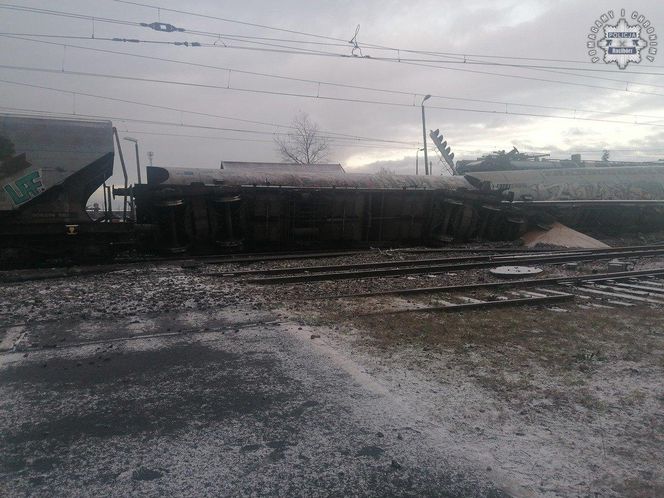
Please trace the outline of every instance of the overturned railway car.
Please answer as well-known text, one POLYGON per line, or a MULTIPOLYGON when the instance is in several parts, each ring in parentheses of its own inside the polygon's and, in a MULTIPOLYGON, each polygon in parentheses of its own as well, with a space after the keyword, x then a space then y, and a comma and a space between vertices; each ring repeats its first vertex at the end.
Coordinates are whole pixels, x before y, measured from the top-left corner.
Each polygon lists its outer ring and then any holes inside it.
POLYGON ((554 161, 493 159, 459 162, 459 170, 468 181, 480 190, 490 190, 503 193, 509 200, 507 204, 511 210, 519 211, 532 220, 555 220, 578 230, 605 233, 649 231, 664 229, 664 165, 660 163, 613 162, 603 161, 581 161, 578 155, 571 160, 554 161))
POLYGON ((479 191, 463 177, 446 177, 299 172, 293 173, 233 172, 183 168, 148 167, 148 183, 134 188, 139 223, 157 225, 161 228, 155 247, 167 247, 171 252, 198 251, 241 248, 246 250, 330 247, 352 247, 427 243, 474 238, 515 238, 524 230, 525 219, 499 210, 503 194, 496 191, 479 191))

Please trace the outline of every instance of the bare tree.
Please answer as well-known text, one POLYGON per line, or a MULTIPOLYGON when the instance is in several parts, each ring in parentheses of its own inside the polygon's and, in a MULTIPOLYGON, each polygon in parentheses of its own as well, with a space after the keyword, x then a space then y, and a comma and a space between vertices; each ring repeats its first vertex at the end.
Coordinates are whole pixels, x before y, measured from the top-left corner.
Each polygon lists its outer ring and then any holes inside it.
POLYGON ((284 136, 280 135, 275 137, 274 141, 284 162, 292 162, 300 164, 314 164, 323 162, 327 159, 328 142, 325 137, 321 136, 317 124, 311 121, 306 113, 298 113, 291 123, 292 131, 284 136))

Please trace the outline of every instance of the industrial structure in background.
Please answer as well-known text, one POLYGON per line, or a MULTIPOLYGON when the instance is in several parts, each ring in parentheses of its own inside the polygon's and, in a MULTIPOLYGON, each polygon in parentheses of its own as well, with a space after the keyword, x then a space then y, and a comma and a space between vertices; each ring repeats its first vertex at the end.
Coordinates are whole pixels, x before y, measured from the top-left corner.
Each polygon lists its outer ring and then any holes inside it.
POLYGON ((197 254, 233 251, 307 249, 434 244, 473 239, 514 240, 533 227, 548 228, 556 221, 581 230, 591 228, 594 232, 643 231, 664 228, 664 168, 660 163, 618 163, 607 161, 583 161, 578 156, 560 162, 514 151, 490 154, 475 161, 457 161, 438 129, 430 134, 450 175, 444 176, 371 175, 346 173, 339 164, 318 165, 223 162, 218 170, 148 166, 147 182, 130 185, 119 138, 111 122, 37 118, 13 115, 0 115, 0 134, 7 145, 0 164, 0 256, 3 266, 47 257, 71 260, 106 258, 123 251, 187 253, 197 254), (92 221, 85 209, 89 197, 102 186, 104 194, 103 214, 92 221), (125 183, 118 188, 107 185, 117 152, 125 183), (122 206, 122 216, 113 215, 112 202, 122 206))

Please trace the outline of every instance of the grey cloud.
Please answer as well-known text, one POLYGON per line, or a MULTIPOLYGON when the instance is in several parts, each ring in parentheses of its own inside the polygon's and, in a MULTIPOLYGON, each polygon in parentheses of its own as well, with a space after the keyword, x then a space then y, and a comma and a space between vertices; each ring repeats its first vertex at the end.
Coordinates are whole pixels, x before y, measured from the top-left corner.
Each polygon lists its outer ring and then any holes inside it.
MULTIPOLYGON (((375 149, 334 144, 329 159, 366 170, 385 168, 406 172, 414 170, 416 145, 422 142, 419 103, 422 93, 528 104, 660 115, 664 124, 664 97, 612 91, 464 72, 458 69, 526 75, 542 79, 565 80, 617 88, 623 84, 598 80, 599 74, 590 72, 583 78, 543 71, 451 64, 447 70, 375 61, 319 57, 218 48, 210 49, 84 41, 75 44, 301 78, 391 89, 414 93, 401 96, 261 78, 231 72, 229 89, 212 89, 1 70, 2 78, 271 123, 288 123, 298 111, 307 112, 323 130, 404 141, 415 144, 375 149), (401 102, 413 107, 393 107, 234 91, 232 87, 401 102)), ((299 0, 272 2, 251 0, 223 2, 201 1, 184 4, 170 0, 154 0, 165 6, 349 39, 360 23, 359 41, 437 51, 567 59, 586 61, 585 38, 593 20, 607 9, 605 2, 487 1, 364 1, 306 2, 299 0)), ((472 158, 495 149, 509 149, 512 145, 564 154, 570 149, 657 147, 663 138, 656 127, 614 127, 613 138, 603 131, 612 128, 599 123, 504 115, 505 106, 431 98, 427 112, 428 127, 442 130, 459 157, 472 158), (483 114, 432 108, 436 106, 492 110, 497 114, 483 114)), ((279 160, 270 134, 284 129, 79 97, 75 101, 75 112, 261 131, 265 135, 131 123, 113 120, 122 135, 137 135, 145 164, 147 150, 154 150, 156 163, 217 168, 221 160, 279 160), (202 138, 160 136, 144 132, 250 139, 263 141, 224 141, 202 138)), ((228 72, 83 51, 1 38, 0 63, 59 68, 75 70, 113 73, 227 86, 228 72)), ((32 0, 27 5, 149 22, 160 19, 186 28, 216 32, 290 38, 299 36, 122 4, 110 1, 63 0, 54 4, 32 0)), ((0 31, 89 35, 91 23, 0 10, 0 31)), ((0 105, 66 112, 74 111, 72 95, 1 85, 0 105)), ((159 40, 194 39, 185 33, 166 35, 136 28, 95 23, 95 36, 117 36, 159 40)), ((638 6, 664 34, 664 3, 649 0, 638 6)), ((608 75, 614 79, 659 84, 658 77, 630 74, 630 69, 646 70, 652 66, 644 63, 608 75)), ((508 105, 509 112, 560 113, 566 112, 508 105)), ((365 49, 363 55, 408 57, 404 54, 365 49)), ((350 55, 350 44, 340 47, 316 46, 322 50, 339 50, 350 55)), ((600 63, 591 68, 611 69, 600 63)), ((648 88, 664 95, 664 89, 648 88)))

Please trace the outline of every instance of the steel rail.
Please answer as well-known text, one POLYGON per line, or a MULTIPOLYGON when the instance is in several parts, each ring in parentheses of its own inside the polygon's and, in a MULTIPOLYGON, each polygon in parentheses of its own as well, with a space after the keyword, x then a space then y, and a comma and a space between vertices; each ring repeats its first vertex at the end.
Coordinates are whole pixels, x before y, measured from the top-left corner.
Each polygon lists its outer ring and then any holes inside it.
MULTIPOLYGON (((303 273, 322 273, 328 271, 332 271, 355 270, 367 268, 382 268, 422 266, 433 265, 443 263, 453 263, 475 261, 492 261, 501 262, 504 258, 513 259, 533 256, 528 254, 516 253, 512 254, 477 255, 427 259, 390 261, 311 266, 303 266, 287 268, 277 268, 246 270, 223 272, 210 272, 205 275, 214 276, 239 277, 253 275, 273 275, 303 273)), ((538 255, 547 254, 547 255, 568 254, 591 254, 591 250, 555 252, 538 253, 538 255)))
POLYGON ((535 286, 563 284, 567 283, 630 279, 635 277, 664 275, 664 268, 608 273, 601 274, 566 276, 520 280, 514 280, 486 283, 477 283, 443 286, 397 289, 360 293, 320 296, 303 299, 308 300, 374 297, 393 295, 410 295, 440 293, 482 289, 492 289, 508 287, 514 288, 535 286))
POLYGON ((664 244, 659 243, 657 244, 626 246, 618 246, 599 249, 567 248, 541 248, 535 247, 531 248, 519 247, 503 247, 489 248, 485 247, 477 248, 455 247, 419 248, 406 248, 398 250, 401 252, 414 254, 436 252, 473 252, 482 253, 486 252, 505 253, 549 253, 590 250, 615 251, 621 251, 629 249, 644 249, 664 247, 664 244))
POLYGON ((46 268, 35 267, 0 270, 0 284, 4 284, 53 279, 66 278, 112 272, 127 269, 139 268, 145 265, 179 265, 216 264, 251 263, 301 259, 331 258, 367 254, 372 254, 369 250, 359 251, 329 252, 321 253, 266 253, 266 255, 245 253, 237 257, 219 258, 219 256, 163 257, 154 257, 123 259, 116 260, 112 262, 93 265, 52 267, 46 268))
POLYGON ((252 283, 267 284, 307 282, 330 280, 335 280, 382 277, 419 274, 438 274, 453 270, 456 271, 494 266, 498 263, 504 265, 541 263, 546 264, 568 262, 588 261, 614 258, 619 257, 640 257, 655 256, 664 254, 664 248, 658 249, 616 252, 610 251, 575 253, 577 254, 521 256, 517 257, 494 258, 490 260, 453 263, 447 262, 446 264, 424 267, 391 268, 385 269, 358 269, 350 271, 345 271, 326 273, 278 276, 247 280, 252 283))
POLYGON ((557 249, 553 248, 548 248, 544 249, 535 247, 536 248, 529 248, 516 246, 514 247, 501 247, 493 248, 483 247, 479 248, 457 247, 408 248, 401 249, 400 252, 411 254, 430 253, 438 252, 443 253, 465 252, 488 253, 492 252, 497 253, 529 253, 552 252, 565 252, 574 249, 562 248, 557 249))
POLYGON ((299 252, 267 253, 262 256, 260 252, 255 254, 249 253, 245 253, 236 255, 229 255, 228 257, 210 256, 193 257, 189 259, 199 260, 205 264, 243 263, 250 263, 302 259, 314 259, 331 258, 369 254, 373 254, 372 250, 368 249, 366 250, 355 250, 327 252, 299 252))
POLYGON ((398 310, 379 311, 361 314, 357 315, 363 317, 380 315, 409 313, 420 312, 442 312, 461 311, 469 309, 475 309, 512 306, 525 305, 534 305, 546 303, 559 302, 572 300, 575 296, 572 294, 558 294, 553 296, 531 297, 468 303, 455 304, 440 306, 416 308, 410 308, 398 310))
POLYGON ((216 276, 237 277, 255 275, 273 275, 303 273, 323 273, 329 271, 355 270, 367 268, 381 268, 434 265, 448 263, 475 261, 499 261, 504 258, 525 258, 535 256, 578 254, 587 254, 617 252, 623 252, 627 250, 637 250, 646 249, 651 250, 664 249, 664 245, 644 246, 622 247, 599 249, 580 249, 537 251, 519 251, 508 253, 471 255, 437 258, 386 261, 362 263, 348 263, 332 265, 302 266, 287 268, 275 268, 233 271, 209 272, 207 276, 216 276))

